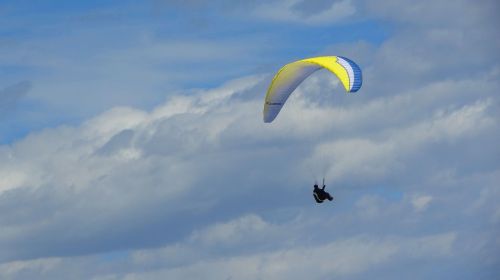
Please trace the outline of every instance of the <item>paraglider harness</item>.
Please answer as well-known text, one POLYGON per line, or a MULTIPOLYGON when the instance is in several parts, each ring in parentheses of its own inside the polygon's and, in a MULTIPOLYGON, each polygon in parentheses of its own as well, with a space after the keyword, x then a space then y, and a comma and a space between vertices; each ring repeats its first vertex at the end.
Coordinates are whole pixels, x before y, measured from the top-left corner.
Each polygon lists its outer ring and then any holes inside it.
POLYGON ((324 181, 324 177, 323 179, 323 185, 321 189, 318 187, 317 183, 315 183, 313 193, 314 198, 317 203, 323 203, 324 200, 327 199, 332 202, 333 198, 328 192, 325 191, 326 184, 325 186, 324 181))

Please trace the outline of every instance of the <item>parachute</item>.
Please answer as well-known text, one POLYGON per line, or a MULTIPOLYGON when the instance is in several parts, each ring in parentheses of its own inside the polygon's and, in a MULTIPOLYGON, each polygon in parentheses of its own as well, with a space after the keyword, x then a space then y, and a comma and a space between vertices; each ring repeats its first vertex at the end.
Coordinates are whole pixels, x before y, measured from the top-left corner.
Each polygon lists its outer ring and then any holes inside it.
POLYGON ((328 70, 337 76, 347 92, 355 92, 359 90, 362 84, 362 74, 358 65, 351 60, 347 58, 339 56, 324 56, 322 57, 315 57, 301 60, 290 63, 282 67, 274 77, 268 89, 265 99, 263 114, 263 119, 265 123, 270 123, 276 118, 288 98, 295 89, 308 77, 314 72, 323 68, 328 70))

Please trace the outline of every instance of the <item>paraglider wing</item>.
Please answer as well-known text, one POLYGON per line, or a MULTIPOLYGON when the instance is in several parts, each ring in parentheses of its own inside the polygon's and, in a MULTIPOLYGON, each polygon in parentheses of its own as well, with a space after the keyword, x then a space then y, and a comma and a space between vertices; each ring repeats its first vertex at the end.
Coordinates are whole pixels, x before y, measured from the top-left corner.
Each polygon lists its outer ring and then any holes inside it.
POLYGON ((354 92, 358 91, 362 83, 362 76, 360 68, 352 61, 344 57, 336 56, 324 56, 305 59, 293 62, 282 67, 274 77, 270 85, 266 95, 263 113, 263 119, 265 123, 270 123, 276 118, 291 93, 309 76, 316 71, 325 68, 337 76, 347 92, 354 92))

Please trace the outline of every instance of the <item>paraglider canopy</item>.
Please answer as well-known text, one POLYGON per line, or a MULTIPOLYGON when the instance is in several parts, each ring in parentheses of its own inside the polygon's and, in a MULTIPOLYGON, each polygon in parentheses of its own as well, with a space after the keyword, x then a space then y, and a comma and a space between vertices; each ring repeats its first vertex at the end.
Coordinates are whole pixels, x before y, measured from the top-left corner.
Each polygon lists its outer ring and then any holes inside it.
POLYGON ((266 94, 263 113, 263 119, 265 123, 270 123, 276 118, 291 93, 308 77, 316 71, 324 68, 328 70, 338 77, 347 92, 355 92, 359 90, 362 84, 362 76, 361 71, 358 65, 352 61, 344 57, 338 56, 324 56, 305 59, 293 62, 286 65, 281 68, 274 77, 266 94))

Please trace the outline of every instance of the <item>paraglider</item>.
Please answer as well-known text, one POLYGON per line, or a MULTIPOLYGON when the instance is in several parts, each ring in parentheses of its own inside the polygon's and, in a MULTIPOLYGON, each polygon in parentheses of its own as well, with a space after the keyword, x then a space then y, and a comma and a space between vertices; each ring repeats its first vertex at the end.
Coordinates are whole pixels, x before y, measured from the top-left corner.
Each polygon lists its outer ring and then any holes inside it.
POLYGON ((292 92, 308 77, 317 70, 326 69, 338 77, 347 92, 356 92, 361 88, 362 82, 362 75, 361 70, 358 65, 351 60, 341 56, 325 56, 321 57, 315 57, 296 61, 283 66, 274 77, 268 89, 265 99, 263 114, 263 121, 270 124, 277 116, 292 92))
MULTIPOLYGON (((289 97, 300 84, 308 77, 315 72, 321 69, 326 69, 337 77, 347 92, 356 92, 361 88, 362 82, 362 73, 360 67, 354 62, 346 57, 338 56, 324 56, 320 57, 316 57, 299 60, 288 64, 282 67, 275 75, 266 93, 263 112, 263 122, 268 123, 273 122, 283 107, 289 97)), ((332 202, 333 198, 329 193, 325 191, 324 178, 322 189, 316 183, 313 187, 313 196, 317 203, 322 203, 327 199, 332 202)))

